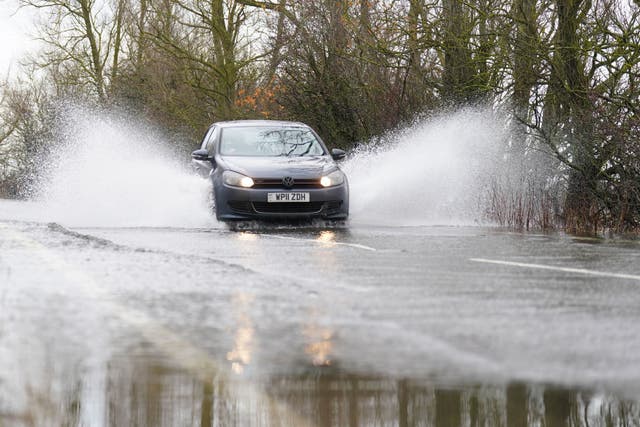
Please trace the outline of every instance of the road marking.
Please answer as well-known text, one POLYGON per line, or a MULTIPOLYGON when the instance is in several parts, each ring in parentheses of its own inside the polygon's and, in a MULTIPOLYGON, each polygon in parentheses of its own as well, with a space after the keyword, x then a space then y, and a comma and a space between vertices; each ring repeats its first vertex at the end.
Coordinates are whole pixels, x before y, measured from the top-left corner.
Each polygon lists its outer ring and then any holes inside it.
POLYGON ((331 241, 325 241, 316 239, 296 238, 297 237, 283 236, 270 234, 258 233, 259 236, 261 236, 284 240, 288 240, 314 243, 327 246, 331 246, 336 245, 350 247, 374 252, 378 249, 364 245, 351 243, 331 241))
POLYGON ((26 248, 31 250, 54 269, 59 271, 75 284, 77 288, 103 306, 106 311, 116 316, 122 321, 138 330, 144 338, 169 357, 177 364, 203 383, 207 383, 214 378, 223 378, 228 388, 234 392, 240 401, 248 395, 257 396, 259 400, 276 409, 277 413, 293 425, 312 426, 310 421, 297 414, 286 404, 269 395, 250 383, 239 378, 232 378, 227 370, 206 352, 161 324, 142 311, 127 307, 117 301, 114 295, 98 283, 88 274, 77 268, 36 240, 27 237, 22 233, 0 223, 0 228, 16 241, 20 242, 26 248))
POLYGON ((509 261, 485 259, 481 258, 470 258, 470 261, 476 262, 509 266, 526 268, 539 269, 572 273, 594 276, 635 280, 640 281, 640 275, 635 275, 620 273, 607 272, 592 270, 577 268, 555 266, 539 264, 515 262, 509 261))

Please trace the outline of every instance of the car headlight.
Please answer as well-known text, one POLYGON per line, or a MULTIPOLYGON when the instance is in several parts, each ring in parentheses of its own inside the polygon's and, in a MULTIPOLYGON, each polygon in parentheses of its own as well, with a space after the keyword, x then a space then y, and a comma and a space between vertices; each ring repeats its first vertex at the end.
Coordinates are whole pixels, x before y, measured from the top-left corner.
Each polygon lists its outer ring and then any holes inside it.
POLYGON ((253 179, 249 177, 236 172, 230 171, 223 171, 223 182, 228 185, 232 186, 248 188, 253 187, 254 183, 253 179))
POLYGON ((335 170, 335 171, 321 178, 320 183, 323 187, 328 187, 340 185, 344 183, 345 179, 343 172, 339 170, 335 170))

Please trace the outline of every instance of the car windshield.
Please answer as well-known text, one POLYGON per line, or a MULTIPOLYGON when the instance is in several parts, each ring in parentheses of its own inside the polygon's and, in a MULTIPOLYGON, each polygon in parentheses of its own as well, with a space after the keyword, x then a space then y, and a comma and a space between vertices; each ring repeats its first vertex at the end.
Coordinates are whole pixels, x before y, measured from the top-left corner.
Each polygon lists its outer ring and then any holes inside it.
POLYGON ((251 156, 264 157, 287 156, 316 156, 325 154, 323 147, 310 129, 299 127, 254 127, 234 127, 224 128, 221 135, 220 154, 232 156, 251 156))

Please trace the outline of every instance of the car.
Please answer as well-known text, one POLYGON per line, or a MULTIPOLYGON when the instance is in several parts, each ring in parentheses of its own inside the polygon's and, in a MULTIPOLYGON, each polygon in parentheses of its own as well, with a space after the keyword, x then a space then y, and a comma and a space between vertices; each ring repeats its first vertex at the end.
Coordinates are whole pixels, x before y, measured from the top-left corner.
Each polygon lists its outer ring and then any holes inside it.
POLYGON ((200 174, 208 177, 212 184, 213 203, 217 220, 224 221, 283 218, 281 219, 319 218, 342 221, 347 219, 349 214, 349 186, 347 178, 336 162, 346 156, 345 151, 338 149, 328 150, 323 141, 311 127, 299 122, 264 120, 239 120, 214 123, 205 134, 200 148, 192 153, 193 164, 200 174))

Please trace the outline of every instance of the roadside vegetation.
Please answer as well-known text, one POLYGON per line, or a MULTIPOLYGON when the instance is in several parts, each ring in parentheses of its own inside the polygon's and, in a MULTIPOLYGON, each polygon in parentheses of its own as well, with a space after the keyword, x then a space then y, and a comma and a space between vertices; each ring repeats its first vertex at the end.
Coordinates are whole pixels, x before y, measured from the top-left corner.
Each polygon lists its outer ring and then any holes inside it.
POLYGON ((511 136, 505 143, 505 174, 500 174, 487 192, 487 219, 512 228, 564 228, 570 232, 639 231, 640 225, 640 2, 628 0, 337 0, 299 1, 283 0, 22 0, 23 7, 37 9, 43 20, 36 33, 46 46, 41 54, 25 59, 24 74, 0 87, 0 196, 22 196, 56 137, 56 118, 63 108, 60 100, 73 100, 102 107, 122 109, 171 133, 184 135, 185 146, 177 148, 187 153, 211 121, 239 118, 297 119, 312 125, 331 145, 349 149, 432 112, 479 106, 505 111, 511 136))

